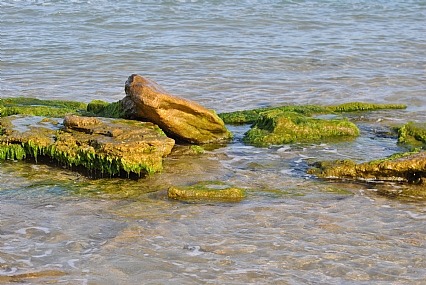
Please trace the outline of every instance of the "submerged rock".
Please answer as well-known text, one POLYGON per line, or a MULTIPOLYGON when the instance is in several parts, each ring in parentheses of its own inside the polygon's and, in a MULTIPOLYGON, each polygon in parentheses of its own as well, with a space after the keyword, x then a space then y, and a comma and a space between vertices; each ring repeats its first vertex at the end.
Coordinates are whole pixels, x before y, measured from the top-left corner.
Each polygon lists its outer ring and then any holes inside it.
POLYGON ((168 192, 168 197, 174 199, 185 199, 183 200, 192 199, 215 199, 235 201, 236 200, 240 200, 246 196, 244 189, 234 187, 225 183, 216 181, 215 182, 210 181, 206 182, 200 182, 194 185, 188 186, 173 186, 169 187, 168 192))
POLYGON ((399 128, 397 128, 398 134, 398 142, 413 147, 421 147, 426 148, 426 123, 418 123, 410 122, 399 128))
POLYGON ((42 100, 34 98, 20 97, 15 98, 0 98, 0 117, 4 117, 12 115, 21 114, 38 116, 53 117, 63 117, 67 114, 78 114, 85 110, 86 110, 87 104, 82 102, 71 101, 61 100, 42 100))
POLYGON ((409 153, 395 154, 387 158, 358 164, 349 160, 344 160, 317 162, 313 165, 315 167, 307 171, 321 178, 346 178, 381 181, 399 181, 422 185, 426 186, 426 151, 416 153, 409 153))
POLYGON ((223 140, 227 140, 233 136, 226 128, 223 122, 214 111, 206 109, 197 103, 192 101, 170 95, 170 94, 153 81, 134 74, 129 77, 125 84, 126 97, 120 101, 127 116, 153 122, 159 126, 170 136, 177 139, 193 143, 209 143, 223 140))
POLYGON ((11 116, 0 119, 0 159, 23 159, 27 157, 32 157, 36 159, 40 156, 48 157, 53 160, 60 162, 70 167, 78 166, 112 175, 118 174, 122 171, 138 174, 152 174, 162 170, 162 158, 170 153, 174 145, 174 140, 166 137, 164 133, 154 123, 89 117, 66 116, 62 125, 57 120, 34 116, 11 116))

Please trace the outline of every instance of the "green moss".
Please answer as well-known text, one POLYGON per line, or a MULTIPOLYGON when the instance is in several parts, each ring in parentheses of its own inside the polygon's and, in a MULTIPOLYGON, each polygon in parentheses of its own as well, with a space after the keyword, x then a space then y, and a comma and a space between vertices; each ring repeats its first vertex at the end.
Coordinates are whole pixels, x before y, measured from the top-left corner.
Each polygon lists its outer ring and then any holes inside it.
POLYGON ((404 144, 408 145, 412 147, 423 147, 423 149, 426 145, 426 123, 420 124, 422 123, 418 123, 410 122, 399 128, 397 128, 398 134, 398 142, 404 144))
POLYGON ((200 182, 196 184, 189 186, 173 186, 169 187, 168 192, 168 197, 174 199, 214 199, 234 201, 238 201, 247 196, 244 189, 239 188, 231 186, 225 183, 217 181, 207 181, 205 182, 200 182))
POLYGON ((87 106, 87 112, 92 115, 101 117, 116 118, 126 118, 125 112, 123 108, 122 109, 121 101, 114 102, 110 103, 100 100, 92 100, 87 106))
POLYGON ((346 103, 335 106, 332 106, 326 107, 330 110, 334 112, 346 112, 365 111, 370 111, 384 109, 405 109, 407 105, 401 104, 377 104, 358 102, 353 102, 349 103, 346 103))
POLYGON ((20 97, 16 98, 4 98, 0 99, 0 117, 4 117, 17 114, 21 114, 38 116, 53 117, 63 117, 67 114, 78 114, 82 111, 86 109, 87 104, 80 102, 61 100, 42 100, 34 98, 29 98, 20 97))
POLYGON ((299 142, 310 142, 339 137, 351 137, 360 135, 357 126, 345 119, 338 119, 326 120, 307 117, 295 112, 282 112, 278 110, 263 112, 252 128, 244 135, 243 142, 257 146, 267 146, 273 144, 285 144, 299 142))

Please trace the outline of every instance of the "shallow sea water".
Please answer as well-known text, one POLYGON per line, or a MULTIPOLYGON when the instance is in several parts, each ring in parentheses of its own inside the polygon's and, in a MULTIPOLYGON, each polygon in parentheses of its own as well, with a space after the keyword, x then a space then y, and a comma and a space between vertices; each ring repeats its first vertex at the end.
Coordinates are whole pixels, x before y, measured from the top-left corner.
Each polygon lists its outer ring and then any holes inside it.
POLYGON ((357 114, 350 118, 361 128, 362 136, 352 141, 289 145, 258 148, 241 144, 241 137, 249 126, 228 126, 237 138, 227 146, 207 151, 204 155, 190 156, 171 155, 165 159, 163 172, 144 179, 88 179, 87 173, 70 170, 57 165, 11 161, 0 162, 0 284, 370 284, 424 284, 426 280, 426 201, 416 196, 393 197, 382 193, 397 193, 410 186, 391 183, 324 181, 306 174, 309 162, 338 158, 365 161, 383 157, 405 149, 396 144, 396 137, 387 134, 390 127, 410 121, 426 122, 426 3, 422 1, 197 1, 188 1, 0 1, 0 98, 24 96, 45 99, 68 99, 89 102, 95 98, 113 102, 124 97, 124 83, 130 74, 137 73, 155 80, 172 94, 196 101, 219 112, 288 104, 311 104, 330 105, 353 101, 408 104, 408 109, 357 114), (170 185, 186 185, 205 180, 218 180, 248 188, 248 197, 240 203, 206 202, 180 202, 167 199, 166 190, 170 185))

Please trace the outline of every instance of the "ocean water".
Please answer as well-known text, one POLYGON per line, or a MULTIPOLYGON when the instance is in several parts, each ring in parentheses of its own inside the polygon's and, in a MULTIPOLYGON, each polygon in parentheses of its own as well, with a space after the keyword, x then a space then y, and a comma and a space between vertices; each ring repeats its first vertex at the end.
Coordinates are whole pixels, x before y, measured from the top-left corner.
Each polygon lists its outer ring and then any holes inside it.
POLYGON ((353 117, 363 135, 356 140, 332 143, 300 144, 260 148, 244 145, 240 139, 249 126, 229 126, 237 138, 227 146, 193 157, 171 156, 165 159, 165 170, 147 179, 89 179, 83 174, 58 166, 12 161, 0 161, 0 283, 57 284, 424 284, 426 280, 426 208, 424 199, 382 194, 403 191, 407 186, 394 183, 376 183, 341 181, 322 181, 306 174, 308 162, 325 159, 347 158, 362 161, 383 157, 405 149, 396 144, 396 137, 377 134, 409 121, 426 122, 426 1, 397 1, 344 0, 244 1, 17 1, 0 1, 0 98, 24 96, 45 99, 63 99, 89 102, 97 98, 111 102, 124 98, 124 83, 129 75, 136 73, 154 80, 174 95, 193 100, 218 112, 224 112, 269 106, 308 104, 331 105, 354 101, 407 104, 407 110, 382 111, 353 117), (248 197, 240 203, 203 202, 185 203, 166 199, 166 189, 172 185, 186 185, 204 180, 218 180, 248 188, 248 197))

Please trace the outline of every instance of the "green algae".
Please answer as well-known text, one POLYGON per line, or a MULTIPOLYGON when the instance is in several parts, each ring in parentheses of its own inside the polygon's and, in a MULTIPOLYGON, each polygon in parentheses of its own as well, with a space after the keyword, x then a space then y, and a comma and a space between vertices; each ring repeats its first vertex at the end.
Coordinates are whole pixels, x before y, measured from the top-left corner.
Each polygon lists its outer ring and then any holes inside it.
POLYGON ((87 104, 81 102, 62 100, 42 100, 34 98, 19 97, 15 98, 0 98, 0 117, 4 117, 18 114, 38 116, 53 117, 63 117, 67 114, 79 114, 86 109, 87 104))
POLYGON ((244 189, 235 187, 219 181, 204 181, 193 185, 187 186, 173 186, 169 187, 168 192, 168 197, 172 199, 181 199, 185 200, 198 199, 207 200, 211 199, 218 200, 235 201, 239 201, 246 197, 246 192, 244 189))
POLYGON ((350 103, 346 103, 335 106, 332 106, 326 107, 330 110, 334 112, 349 112, 366 111, 370 111, 386 109, 406 109, 407 107, 406 105, 402 104, 378 104, 359 102, 352 102, 350 103))
POLYGON ((405 144, 412 147, 417 148, 421 147, 425 148, 426 146, 426 123, 420 124, 422 123, 409 122, 408 123, 401 127, 397 128, 398 134, 398 143, 405 144))
POLYGON ((100 100, 92 100, 87 106, 87 110, 88 114, 90 114, 94 116, 112 118, 125 118, 127 117, 120 101, 110 103, 100 100))
POLYGON ((317 114, 328 114, 345 112, 368 111, 386 109, 405 109, 407 105, 399 104, 375 104, 359 102, 354 102, 350 103, 346 103, 334 106, 303 105, 299 106, 286 106, 262 108, 224 113, 217 114, 226 124, 242 124, 253 123, 258 120, 262 113, 272 111, 293 112, 310 117, 311 116, 317 114))
POLYGON ((331 112, 325 107, 318 106, 314 105, 307 105, 305 106, 286 106, 266 108, 260 108, 251 110, 235 111, 236 112, 221 113, 217 115, 227 124, 242 124, 253 123, 257 121, 264 112, 278 111, 279 112, 292 112, 307 116, 311 116, 315 114, 326 114, 331 112))
POLYGON ((272 110, 261 114, 261 115, 251 129, 245 133, 243 140, 246 143, 261 147, 276 144, 284 144, 300 142, 312 142, 324 139, 351 137, 358 136, 359 131, 355 124, 351 123, 346 119, 337 119, 325 120, 308 117, 295 112, 283 112, 279 110, 272 110))

